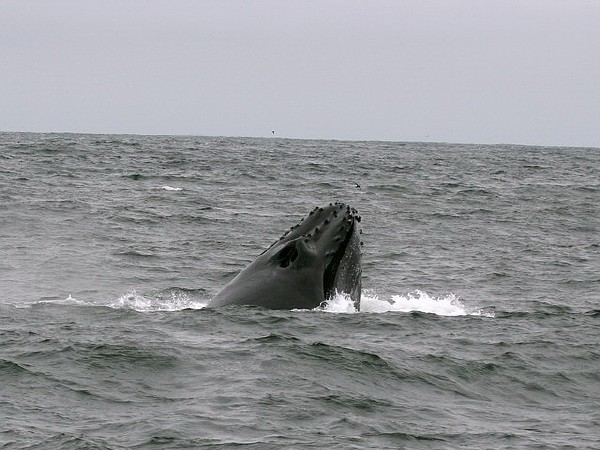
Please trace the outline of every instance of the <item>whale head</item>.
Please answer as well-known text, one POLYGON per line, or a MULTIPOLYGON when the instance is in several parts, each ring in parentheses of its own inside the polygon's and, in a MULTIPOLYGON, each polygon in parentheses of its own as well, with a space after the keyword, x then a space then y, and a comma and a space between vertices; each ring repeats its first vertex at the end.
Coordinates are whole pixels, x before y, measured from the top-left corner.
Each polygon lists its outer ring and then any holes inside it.
POLYGON ((299 223, 291 228, 243 270, 213 298, 208 306, 214 307, 230 305, 254 305, 274 309, 309 309, 317 307, 337 293, 341 293, 349 295, 358 311, 360 306, 361 284, 361 262, 360 217, 355 209, 343 203, 335 203, 328 206, 315 208, 299 223))

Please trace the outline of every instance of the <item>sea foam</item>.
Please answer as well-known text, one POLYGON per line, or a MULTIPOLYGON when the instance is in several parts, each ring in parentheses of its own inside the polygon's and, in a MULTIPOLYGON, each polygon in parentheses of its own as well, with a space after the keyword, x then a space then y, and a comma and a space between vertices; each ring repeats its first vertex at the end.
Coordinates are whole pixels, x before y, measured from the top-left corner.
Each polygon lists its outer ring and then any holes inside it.
MULTIPOLYGON (((376 313, 395 312, 411 312, 415 311, 443 316, 462 316, 469 315, 489 317, 494 317, 494 312, 466 306, 461 299, 452 293, 436 297, 422 291, 417 290, 410 293, 391 296, 390 300, 381 300, 378 295, 368 291, 362 291, 360 312, 376 313)), ((334 297, 317 309, 332 313, 353 313, 357 312, 349 295, 336 293, 334 297)))
POLYGON ((186 309, 200 309, 205 308, 208 302, 189 298, 185 293, 173 292, 167 297, 159 296, 155 298, 139 295, 135 290, 122 295, 117 299, 106 306, 117 309, 130 309, 142 312, 169 311, 178 311, 186 309))
MULTIPOLYGON (((392 295, 390 299, 380 299, 378 295, 366 289, 361 295, 361 302, 360 311, 357 311, 349 295, 341 293, 337 293, 330 299, 313 310, 330 313, 354 314, 359 313, 416 312, 428 313, 443 316, 472 316, 495 317, 493 310, 467 306, 459 297, 451 293, 436 297, 419 290, 405 294, 392 295)), ((106 304, 97 304, 74 298, 70 294, 66 299, 54 300, 43 300, 33 303, 19 303, 16 307, 30 307, 34 304, 50 304, 92 306, 103 306, 115 309, 131 309, 139 312, 178 311, 186 309, 203 309, 208 305, 210 300, 190 298, 185 292, 174 291, 158 295, 143 295, 134 290, 122 295, 106 304)))

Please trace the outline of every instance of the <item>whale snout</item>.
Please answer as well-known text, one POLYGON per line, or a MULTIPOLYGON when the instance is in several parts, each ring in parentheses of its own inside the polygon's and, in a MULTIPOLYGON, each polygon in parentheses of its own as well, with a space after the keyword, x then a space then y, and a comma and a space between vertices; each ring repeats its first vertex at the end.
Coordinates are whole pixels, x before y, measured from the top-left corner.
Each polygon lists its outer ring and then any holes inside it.
POLYGON ((300 237, 304 237, 310 239, 317 247, 320 250, 330 251, 332 247, 337 247, 347 239, 349 234, 353 233, 357 228, 362 218, 355 209, 343 203, 332 203, 328 206, 324 207, 316 207, 299 223, 288 230, 279 240, 284 241, 293 240, 300 237))

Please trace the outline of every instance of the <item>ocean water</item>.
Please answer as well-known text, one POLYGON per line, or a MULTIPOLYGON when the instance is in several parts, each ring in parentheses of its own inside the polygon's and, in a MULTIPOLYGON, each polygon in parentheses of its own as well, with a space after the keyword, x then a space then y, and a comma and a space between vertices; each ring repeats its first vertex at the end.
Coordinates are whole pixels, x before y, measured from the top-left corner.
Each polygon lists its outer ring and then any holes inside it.
POLYGON ((0 133, 0 449, 336 448, 497 449, 600 449, 600 149, 517 146, 195 137, 0 133), (221 287, 312 208, 334 201, 348 202, 361 213, 364 245, 362 310, 358 313, 343 295, 335 296, 324 309, 276 312, 253 307, 205 308, 221 287))

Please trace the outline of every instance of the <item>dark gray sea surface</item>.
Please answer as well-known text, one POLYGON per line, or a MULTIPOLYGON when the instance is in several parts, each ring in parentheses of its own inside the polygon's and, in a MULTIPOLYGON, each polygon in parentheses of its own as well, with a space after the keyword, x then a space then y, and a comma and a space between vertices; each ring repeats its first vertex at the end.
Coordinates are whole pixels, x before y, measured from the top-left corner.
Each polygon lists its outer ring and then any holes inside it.
POLYGON ((520 448, 600 449, 600 149, 517 146, 192 137, 0 133, 0 449, 361 448, 520 448), (314 310, 272 311, 255 307, 206 308, 207 303, 228 281, 312 208, 336 201, 347 202, 363 215, 363 300, 360 313, 343 294, 314 310))

